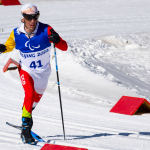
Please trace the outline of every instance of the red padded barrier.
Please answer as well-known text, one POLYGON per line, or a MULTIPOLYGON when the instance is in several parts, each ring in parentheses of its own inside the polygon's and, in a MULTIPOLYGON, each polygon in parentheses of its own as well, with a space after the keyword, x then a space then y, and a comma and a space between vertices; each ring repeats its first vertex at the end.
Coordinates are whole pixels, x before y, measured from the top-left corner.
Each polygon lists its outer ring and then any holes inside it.
POLYGON ((149 113, 150 111, 150 104, 146 99, 142 98, 132 97, 126 96, 122 96, 120 99, 114 106, 110 111, 111 112, 123 114, 130 115, 134 115, 134 114, 139 112, 139 113, 143 114, 141 113, 149 113))
POLYGON ((13 5, 20 5, 22 4, 18 1, 20 0, 1 0, 1 1, 4 6, 13 5))
POLYGON ((89 150, 85 148, 79 148, 67 146, 60 145, 50 144, 46 144, 40 149, 43 150, 89 150))
MULTIPOLYGON (((7 71, 9 66, 11 63, 17 66, 18 67, 19 65, 20 64, 11 58, 7 61, 7 62, 3 68, 3 72, 6 72, 7 71)), ((12 68, 13 68, 13 67, 12 66, 12 68)))

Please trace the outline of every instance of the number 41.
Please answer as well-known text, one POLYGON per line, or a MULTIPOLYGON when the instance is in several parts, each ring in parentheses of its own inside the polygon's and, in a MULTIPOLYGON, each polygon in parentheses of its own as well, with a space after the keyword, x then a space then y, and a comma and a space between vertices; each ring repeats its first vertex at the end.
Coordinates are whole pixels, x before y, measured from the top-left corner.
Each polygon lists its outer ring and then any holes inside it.
POLYGON ((34 61, 32 61, 30 65, 30 68, 32 68, 36 69, 37 66, 39 68, 43 66, 41 63, 41 60, 40 60, 36 62, 34 61))

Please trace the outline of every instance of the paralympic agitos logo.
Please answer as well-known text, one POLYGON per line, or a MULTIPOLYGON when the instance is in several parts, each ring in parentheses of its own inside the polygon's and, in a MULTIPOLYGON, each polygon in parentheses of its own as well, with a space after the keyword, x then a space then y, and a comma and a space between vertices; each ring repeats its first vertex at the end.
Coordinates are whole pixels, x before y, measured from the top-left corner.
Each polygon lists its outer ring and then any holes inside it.
POLYGON ((32 51, 34 51, 34 49, 40 48, 40 45, 39 45, 35 47, 36 46, 31 46, 28 40, 25 44, 25 47, 30 47, 28 48, 32 51))

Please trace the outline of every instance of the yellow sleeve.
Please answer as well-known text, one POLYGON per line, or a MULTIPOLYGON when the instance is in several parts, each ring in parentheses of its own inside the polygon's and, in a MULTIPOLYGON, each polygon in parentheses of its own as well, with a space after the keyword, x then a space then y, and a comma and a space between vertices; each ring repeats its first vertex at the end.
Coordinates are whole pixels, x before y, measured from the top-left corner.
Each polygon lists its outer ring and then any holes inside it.
POLYGON ((14 34, 14 30, 13 30, 10 35, 5 44, 7 50, 3 53, 5 53, 13 51, 13 50, 15 47, 15 42, 14 37, 15 39, 14 34))

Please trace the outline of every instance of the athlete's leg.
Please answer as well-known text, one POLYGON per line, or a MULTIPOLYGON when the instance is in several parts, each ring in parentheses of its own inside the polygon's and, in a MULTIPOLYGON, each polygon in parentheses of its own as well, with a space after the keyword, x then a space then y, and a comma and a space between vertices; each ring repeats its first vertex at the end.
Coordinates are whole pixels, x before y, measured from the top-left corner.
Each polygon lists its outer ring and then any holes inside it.
POLYGON ((34 82, 31 76, 25 71, 20 68, 19 69, 20 77, 23 88, 24 88, 25 94, 23 106, 22 115, 22 122, 21 137, 24 143, 34 143, 35 141, 31 134, 31 129, 33 124, 32 115, 32 107, 34 100, 34 82))
POLYGON ((32 107, 34 100, 34 91, 35 93, 34 86, 34 82, 32 78, 26 71, 22 70, 20 70, 20 76, 21 82, 25 92, 24 102, 23 104, 23 108, 22 117, 31 118, 32 114, 31 116, 32 112, 32 107))
POLYGON ((39 78, 41 79, 36 78, 34 75, 32 77, 34 81, 34 87, 35 91, 34 94, 34 98, 33 109, 36 107, 45 91, 46 88, 48 83, 48 79, 51 73, 51 67, 49 67, 49 68, 40 74, 36 74, 41 77, 39 78))

